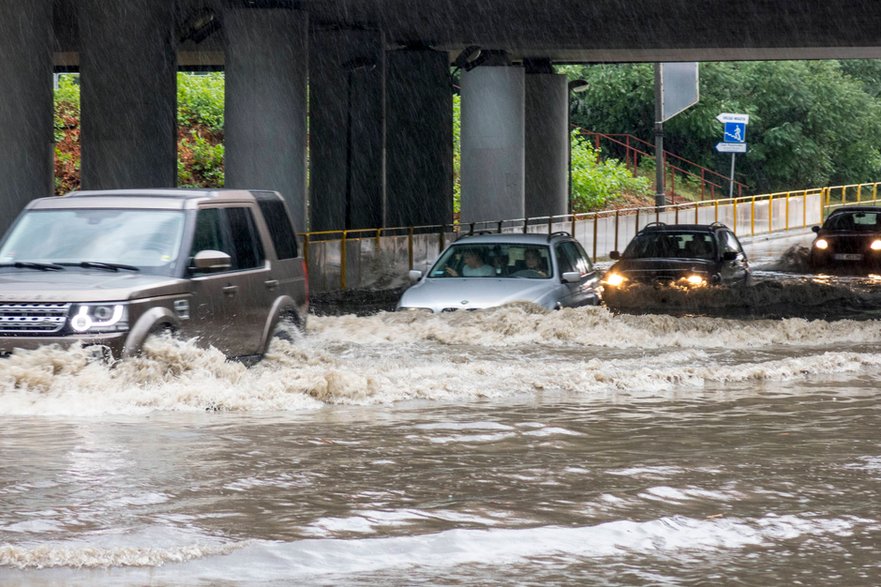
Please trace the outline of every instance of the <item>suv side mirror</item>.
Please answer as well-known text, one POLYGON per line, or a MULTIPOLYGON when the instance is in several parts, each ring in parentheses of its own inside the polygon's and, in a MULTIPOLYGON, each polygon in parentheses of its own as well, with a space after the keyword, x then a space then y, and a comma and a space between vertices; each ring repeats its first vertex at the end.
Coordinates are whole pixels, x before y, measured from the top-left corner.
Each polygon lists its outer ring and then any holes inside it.
POLYGON ((581 280, 582 276, 579 272, 564 272, 561 276, 562 281, 565 283, 575 283, 581 280))
POLYGON ((609 252, 609 258, 612 260, 618 260, 620 257, 620 252, 616 250, 609 252))
POLYGON ((410 281, 415 282, 421 279, 422 275, 423 275, 422 271, 418 270, 411 270, 408 272, 408 276, 410 280, 410 281))
POLYGON ((725 261, 733 261, 737 259, 738 257, 738 253, 734 251, 725 251, 722 256, 722 260, 725 261))
POLYGON ((192 268, 198 271, 205 272, 219 271, 231 268, 231 259, 230 255, 221 251, 213 250, 203 250, 196 253, 193 257, 192 264, 192 268))
POLYGON ((820 226, 812 226, 812 228, 811 230, 816 233, 819 233, 820 229, 820 226))

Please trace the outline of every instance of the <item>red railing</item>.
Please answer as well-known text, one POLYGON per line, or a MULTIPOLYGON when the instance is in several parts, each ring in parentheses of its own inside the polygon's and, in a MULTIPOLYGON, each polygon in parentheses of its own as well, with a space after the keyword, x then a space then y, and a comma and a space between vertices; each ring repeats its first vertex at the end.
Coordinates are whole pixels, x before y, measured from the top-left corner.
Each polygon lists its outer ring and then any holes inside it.
MULTIPOLYGON (((700 200, 709 199, 728 198, 729 177, 665 150, 665 176, 667 184, 667 193, 672 196, 676 195, 675 183, 677 174, 693 178, 700 187, 700 200)), ((647 157, 654 160, 654 144, 629 134, 608 134, 582 130, 582 135, 592 140, 597 151, 601 152, 602 141, 614 145, 616 151, 623 151, 623 160, 633 174, 637 174, 640 157, 647 157)), ((735 197, 743 197, 748 186, 735 180, 735 197)))

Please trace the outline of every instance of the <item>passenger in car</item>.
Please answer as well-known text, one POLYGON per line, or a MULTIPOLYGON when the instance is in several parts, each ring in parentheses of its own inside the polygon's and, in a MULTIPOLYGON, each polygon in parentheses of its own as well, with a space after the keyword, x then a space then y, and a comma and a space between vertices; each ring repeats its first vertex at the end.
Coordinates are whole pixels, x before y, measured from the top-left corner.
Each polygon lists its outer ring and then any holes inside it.
POLYGON ((479 250, 473 249, 468 249, 463 252, 463 264, 461 270, 461 274, 452 267, 449 266, 445 269, 448 275, 454 277, 481 277, 492 276, 496 273, 493 267, 485 263, 479 250))
POLYGON ((525 269, 537 272, 543 277, 547 277, 546 267, 542 258, 538 250, 534 248, 529 248, 524 251, 525 269))

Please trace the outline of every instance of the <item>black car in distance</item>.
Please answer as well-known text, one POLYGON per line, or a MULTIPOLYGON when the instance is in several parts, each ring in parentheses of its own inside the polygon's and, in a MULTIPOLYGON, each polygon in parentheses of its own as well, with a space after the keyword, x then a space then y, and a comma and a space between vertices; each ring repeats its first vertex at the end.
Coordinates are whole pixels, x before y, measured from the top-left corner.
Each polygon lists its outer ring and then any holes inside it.
POLYGON ((621 254, 614 250, 609 256, 617 262, 607 271, 603 282, 609 291, 624 289, 635 283, 659 285, 672 285, 690 288, 719 284, 749 284, 751 276, 748 259, 736 235, 725 224, 676 224, 652 223, 640 230, 621 254))
POLYGON ((873 206, 846 206, 835 210, 828 216, 822 226, 814 226, 813 231, 817 234, 810 248, 809 265, 813 272, 836 271, 881 271, 881 207, 873 206))

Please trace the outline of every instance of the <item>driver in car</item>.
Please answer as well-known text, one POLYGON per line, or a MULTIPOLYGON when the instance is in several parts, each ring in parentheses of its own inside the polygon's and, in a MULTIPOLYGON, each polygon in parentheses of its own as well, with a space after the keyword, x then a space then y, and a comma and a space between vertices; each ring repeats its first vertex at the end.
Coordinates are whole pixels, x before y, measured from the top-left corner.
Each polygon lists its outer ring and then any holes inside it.
POLYGON ((478 277, 493 276, 495 272, 493 267, 485 263, 482 256, 479 251, 472 249, 468 249, 463 252, 463 265, 461 271, 461 275, 452 267, 449 266, 445 269, 448 275, 454 277, 478 277))

